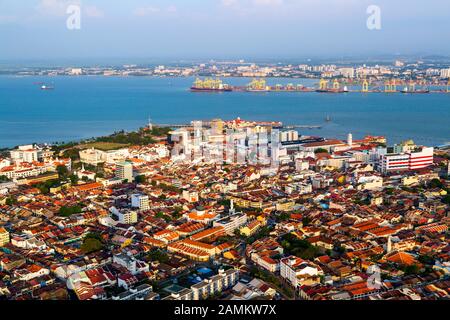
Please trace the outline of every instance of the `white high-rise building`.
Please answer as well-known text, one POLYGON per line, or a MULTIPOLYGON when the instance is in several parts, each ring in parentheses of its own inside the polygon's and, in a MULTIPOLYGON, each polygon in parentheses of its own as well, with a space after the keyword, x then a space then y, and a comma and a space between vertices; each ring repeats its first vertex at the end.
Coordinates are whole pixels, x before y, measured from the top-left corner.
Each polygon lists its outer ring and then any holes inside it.
POLYGON ((38 151, 33 145, 23 145, 25 146, 20 146, 16 149, 11 151, 10 154, 11 158, 13 162, 24 162, 31 163, 37 161, 38 161, 39 156, 38 151))
POLYGON ((115 207, 110 207, 110 211, 114 217, 115 216, 120 223, 126 224, 131 225, 129 224, 134 224, 138 222, 138 213, 135 211, 127 209, 122 209, 120 210, 115 207))
POLYGON ((446 69, 441 69, 440 72, 440 78, 444 79, 449 78, 450 78, 450 68, 446 69))
POLYGON ((338 70, 339 74, 346 78, 354 78, 355 74, 355 69, 352 67, 345 67, 343 68, 339 68, 338 70))
POLYGON ((137 208, 140 210, 146 210, 150 209, 149 201, 149 197, 147 195, 139 194, 135 194, 131 195, 131 205, 133 208, 137 208))
POLYGON ((347 139, 347 143, 349 147, 350 145, 350 148, 353 144, 353 137, 351 133, 349 133, 347 139))

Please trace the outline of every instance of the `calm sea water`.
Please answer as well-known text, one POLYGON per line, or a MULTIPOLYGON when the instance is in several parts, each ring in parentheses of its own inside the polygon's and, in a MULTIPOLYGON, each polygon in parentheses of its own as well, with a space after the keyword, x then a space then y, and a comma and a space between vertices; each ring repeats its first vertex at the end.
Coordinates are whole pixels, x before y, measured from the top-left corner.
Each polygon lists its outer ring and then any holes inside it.
MULTIPOLYGON (((309 125, 323 125, 322 129, 300 130, 301 134, 343 138, 350 132, 358 139, 366 135, 386 135, 390 144, 411 138, 418 143, 429 145, 440 145, 450 142, 450 94, 407 95, 378 93, 374 94, 349 93, 345 94, 291 93, 192 93, 187 90, 193 82, 192 78, 108 77, 28 77, 0 76, 0 147, 10 147, 25 143, 40 142, 70 141, 108 134, 120 129, 131 130, 146 124, 149 117, 156 123, 187 123, 195 119, 207 119, 216 118, 231 119, 239 116, 244 119, 282 121, 286 124, 309 125), (40 89, 39 82, 55 86, 55 90, 44 91, 40 89), (332 118, 331 122, 324 122, 328 115, 332 118)), ((289 83, 311 85, 313 80, 291 79, 270 79, 268 84, 289 83)), ((244 85, 249 79, 226 79, 229 84, 244 85)))

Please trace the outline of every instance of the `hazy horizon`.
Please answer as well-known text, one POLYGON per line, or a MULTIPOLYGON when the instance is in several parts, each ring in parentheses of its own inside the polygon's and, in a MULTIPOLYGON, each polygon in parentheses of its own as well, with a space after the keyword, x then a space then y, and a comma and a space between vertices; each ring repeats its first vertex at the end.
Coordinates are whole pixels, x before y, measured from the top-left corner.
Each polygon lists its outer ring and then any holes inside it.
POLYGON ((301 59, 323 57, 373 57, 385 55, 437 55, 450 56, 450 44, 447 40, 450 35, 450 3, 437 0, 422 1, 352 0, 191 0, 133 0, 112 3, 105 0, 30 0, 24 1, 0 0, 0 61, 35 61, 105 59, 266 59, 301 59), (78 4, 81 9, 81 30, 69 30, 65 24, 69 16, 66 11, 69 4, 78 4), (369 16, 367 9, 371 4, 380 7, 381 29, 369 30, 367 23, 369 16))

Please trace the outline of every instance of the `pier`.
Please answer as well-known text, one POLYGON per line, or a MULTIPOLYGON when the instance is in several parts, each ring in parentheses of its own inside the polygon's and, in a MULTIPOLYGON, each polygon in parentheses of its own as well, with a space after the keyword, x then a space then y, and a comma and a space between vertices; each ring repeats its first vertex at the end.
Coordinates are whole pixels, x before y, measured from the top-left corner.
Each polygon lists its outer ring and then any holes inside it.
MULTIPOLYGON (((280 126, 279 128, 288 130, 299 129, 320 129, 323 127, 319 125, 294 125, 296 124, 292 125, 280 126)), ((192 127, 194 125, 190 124, 153 124, 154 126, 164 128, 171 128, 176 129, 188 127, 192 127)), ((207 126, 210 126, 210 122, 208 121, 201 122, 207 126)), ((274 127, 276 127, 275 124, 274 127)))
POLYGON ((289 126, 284 126, 281 128, 286 129, 320 129, 323 127, 319 125, 287 125, 289 126))

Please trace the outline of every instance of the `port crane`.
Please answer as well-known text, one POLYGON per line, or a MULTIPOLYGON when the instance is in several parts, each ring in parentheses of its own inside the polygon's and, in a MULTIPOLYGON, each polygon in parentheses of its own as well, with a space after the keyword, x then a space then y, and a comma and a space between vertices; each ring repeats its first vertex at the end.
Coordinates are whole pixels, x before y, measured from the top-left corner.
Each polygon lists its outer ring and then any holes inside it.
POLYGON ((365 92, 369 92, 369 83, 366 78, 365 80, 364 78, 362 85, 362 90, 360 91, 365 92))
POLYGON ((389 93, 393 93, 397 92, 397 83, 395 79, 393 79, 385 82, 385 92, 389 93))
POLYGON ((319 89, 322 90, 327 90, 328 88, 328 81, 324 79, 321 79, 319 83, 319 89))
POLYGON ((335 90, 339 90, 340 88, 340 84, 338 80, 336 79, 334 79, 333 84, 333 89, 335 90))

